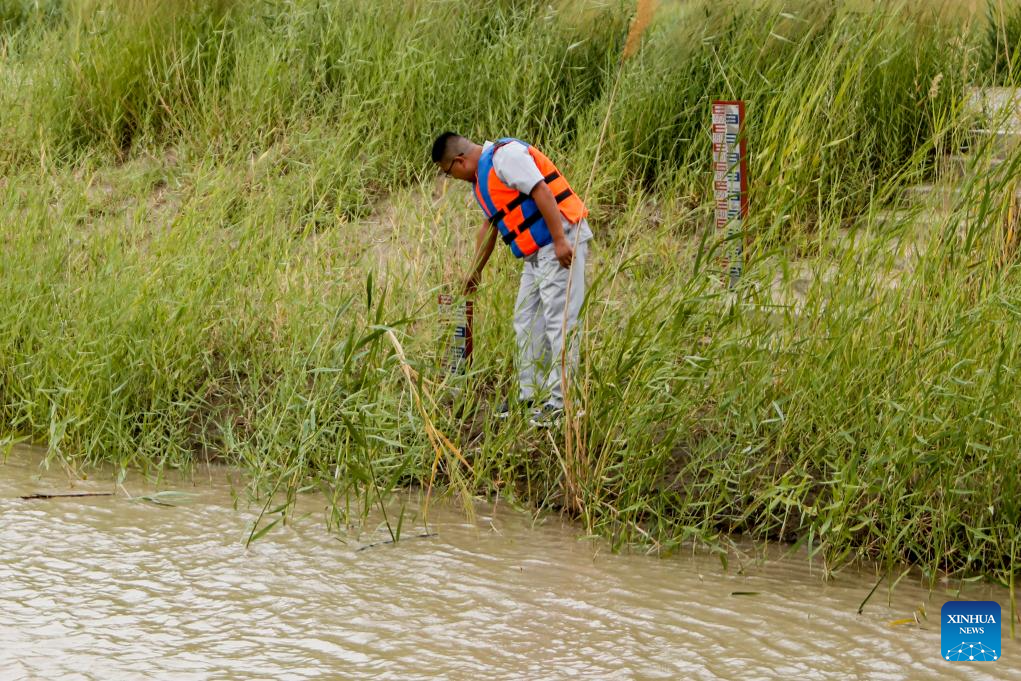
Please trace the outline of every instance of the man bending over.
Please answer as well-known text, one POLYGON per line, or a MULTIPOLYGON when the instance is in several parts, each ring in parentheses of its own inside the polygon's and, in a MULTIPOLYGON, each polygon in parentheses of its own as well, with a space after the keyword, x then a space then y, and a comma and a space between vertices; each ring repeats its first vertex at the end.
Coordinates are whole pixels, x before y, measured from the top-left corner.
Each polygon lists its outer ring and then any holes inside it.
MULTIPOLYGON (((533 411, 529 422, 535 427, 550 427, 558 423, 563 411, 563 387, 561 379, 561 358, 565 339, 575 327, 585 293, 585 263, 591 231, 586 220, 587 208, 552 162, 536 148, 518 139, 505 138, 479 145, 453 132, 444 132, 433 142, 432 159, 447 175, 473 184, 475 197, 487 219, 477 234, 475 262, 465 284, 466 295, 475 291, 498 236, 523 263, 514 315, 520 402, 533 411)), ((578 367, 578 345, 571 341, 567 354, 566 369, 569 375, 578 367)), ((503 418, 509 414, 509 404, 505 400, 496 413, 503 418)))

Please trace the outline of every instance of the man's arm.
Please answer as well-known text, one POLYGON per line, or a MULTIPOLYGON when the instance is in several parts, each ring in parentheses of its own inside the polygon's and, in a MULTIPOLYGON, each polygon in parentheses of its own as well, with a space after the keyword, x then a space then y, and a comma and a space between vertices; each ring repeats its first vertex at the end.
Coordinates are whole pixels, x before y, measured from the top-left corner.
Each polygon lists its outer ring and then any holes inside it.
POLYGON ((561 215, 554 196, 545 181, 539 181, 532 190, 531 195, 540 211, 552 237, 556 256, 562 267, 569 268, 573 257, 573 248, 565 236, 562 224, 561 215))
POLYGON ((493 251, 496 241, 497 231, 496 227, 485 222, 478 232, 476 239, 476 253, 471 271, 465 283, 464 292, 467 296, 474 293, 478 286, 481 274, 493 251))

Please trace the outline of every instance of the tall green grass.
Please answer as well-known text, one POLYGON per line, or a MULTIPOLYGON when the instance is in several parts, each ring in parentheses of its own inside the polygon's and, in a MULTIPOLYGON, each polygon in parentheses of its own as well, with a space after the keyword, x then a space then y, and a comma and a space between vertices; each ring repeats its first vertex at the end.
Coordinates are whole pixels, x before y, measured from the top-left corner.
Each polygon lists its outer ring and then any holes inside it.
POLYGON ((856 558, 914 562, 930 574, 983 574, 1007 583, 1016 567, 1019 528, 1018 269, 1008 226, 1020 159, 1015 151, 996 172, 976 172, 995 150, 984 147, 945 210, 904 210, 897 201, 906 185, 935 177, 940 160, 967 138, 964 87, 991 77, 984 25, 950 20, 928 3, 835 8, 832 3, 666 3, 634 59, 620 60, 630 7, 619 3, 291 1, 256 3, 69 2, 58 20, 19 27, 5 49, 0 127, 10 141, 0 153, 0 299, 11 302, 0 315, 0 422, 72 463, 109 462, 154 474, 207 457, 240 465, 267 506, 254 536, 290 511, 279 499, 317 488, 331 500, 331 521, 346 522, 397 489, 430 484, 435 464, 444 488, 463 497, 496 495, 530 507, 560 508, 569 482, 581 494, 578 515, 588 531, 668 551, 694 540, 720 546, 729 532, 802 543, 834 569, 856 558), (436 180, 426 154, 435 132, 452 127, 480 139, 511 133, 542 144, 584 192, 605 117, 610 121, 589 194, 596 236, 586 308, 583 371, 574 383, 580 440, 569 456, 559 435, 530 430, 520 414, 503 423, 489 417, 489 406, 513 388, 511 311, 517 264, 498 256, 478 297, 477 354, 469 376, 443 384, 435 367, 443 343, 434 301, 466 265, 478 216, 464 187, 436 180), (747 272, 739 292, 722 290, 713 271, 718 240, 710 227, 708 112, 717 96, 748 100, 752 205, 747 272), (467 462, 432 446, 429 423, 447 436, 467 462), (386 331, 394 331, 410 366, 405 367, 386 331))
MULTIPOLYGON (((285 2, 248 5, 137 0, 133 3, 84 3, 73 6, 63 27, 46 33, 35 47, 31 100, 36 125, 23 139, 34 137, 27 151, 71 160, 96 150, 125 157, 133 149, 184 137, 203 150, 236 158, 284 141, 295 147, 287 161, 320 165, 313 205, 350 217, 363 216, 377 197, 422 176, 422 150, 439 129, 458 128, 478 138, 509 132, 567 155, 567 164, 588 168, 617 67, 627 15, 625 6, 614 3, 554 11, 546 3, 506 2, 482 6, 450 1, 423 3, 285 2)), ((785 194, 756 196, 765 225, 777 232, 815 225, 820 200, 842 199, 845 213, 862 212, 878 178, 902 166, 961 90, 971 56, 958 26, 924 5, 884 3, 867 13, 810 0, 788 11, 781 3, 668 4, 637 57, 623 66, 621 105, 611 111, 610 135, 599 173, 598 196, 615 205, 638 185, 653 189, 665 183, 696 200, 708 195, 701 163, 709 146, 702 114, 712 98, 742 95, 752 115, 749 136, 756 170, 766 186, 784 186, 785 194)))
POLYGON ((1021 76, 1021 51, 1018 47, 1021 43, 1021 4, 1003 0, 988 0, 986 7, 987 18, 985 28, 986 39, 981 54, 983 70, 994 83, 1005 85, 1016 84, 1021 76))
POLYGON ((704 200, 709 190, 703 161, 710 152, 704 114, 712 98, 745 99, 749 115, 748 143, 755 175, 770 192, 753 192, 757 217, 781 230, 796 230, 817 221, 821 199, 852 215, 867 206, 879 180, 901 168, 921 143, 932 136, 938 115, 960 97, 966 54, 962 44, 953 45, 954 29, 931 15, 899 5, 880 7, 865 15, 829 4, 808 4, 801 10, 784 11, 767 3, 750 9, 739 5, 718 4, 683 14, 675 24, 661 24, 649 39, 645 49, 626 69, 621 96, 624 103, 612 112, 611 161, 623 176, 640 178, 648 187, 663 183, 704 200))
POLYGON ((36 24, 53 24, 63 16, 66 3, 62 0, 0 0, 0 36, 6 36, 36 24))

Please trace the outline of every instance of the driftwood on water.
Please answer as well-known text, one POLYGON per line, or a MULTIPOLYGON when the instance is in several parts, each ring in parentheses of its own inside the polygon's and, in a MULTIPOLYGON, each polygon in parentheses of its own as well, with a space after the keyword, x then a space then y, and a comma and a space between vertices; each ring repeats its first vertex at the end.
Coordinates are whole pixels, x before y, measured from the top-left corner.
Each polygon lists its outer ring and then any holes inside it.
POLYGON ((62 498, 71 497, 87 497, 110 496, 115 494, 111 492, 107 493, 81 492, 72 492, 70 493, 39 493, 21 496, 18 498, 25 500, 62 498))

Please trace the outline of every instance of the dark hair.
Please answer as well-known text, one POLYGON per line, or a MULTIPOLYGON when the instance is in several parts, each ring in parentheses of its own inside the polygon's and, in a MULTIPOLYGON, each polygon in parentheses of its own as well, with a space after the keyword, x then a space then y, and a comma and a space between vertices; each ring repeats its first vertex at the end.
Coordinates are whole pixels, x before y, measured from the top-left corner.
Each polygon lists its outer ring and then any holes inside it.
POLYGON ((437 164, 443 159, 445 155, 451 140, 457 139, 461 137, 458 133, 447 131, 439 135, 434 142, 432 149, 432 161, 437 164))

